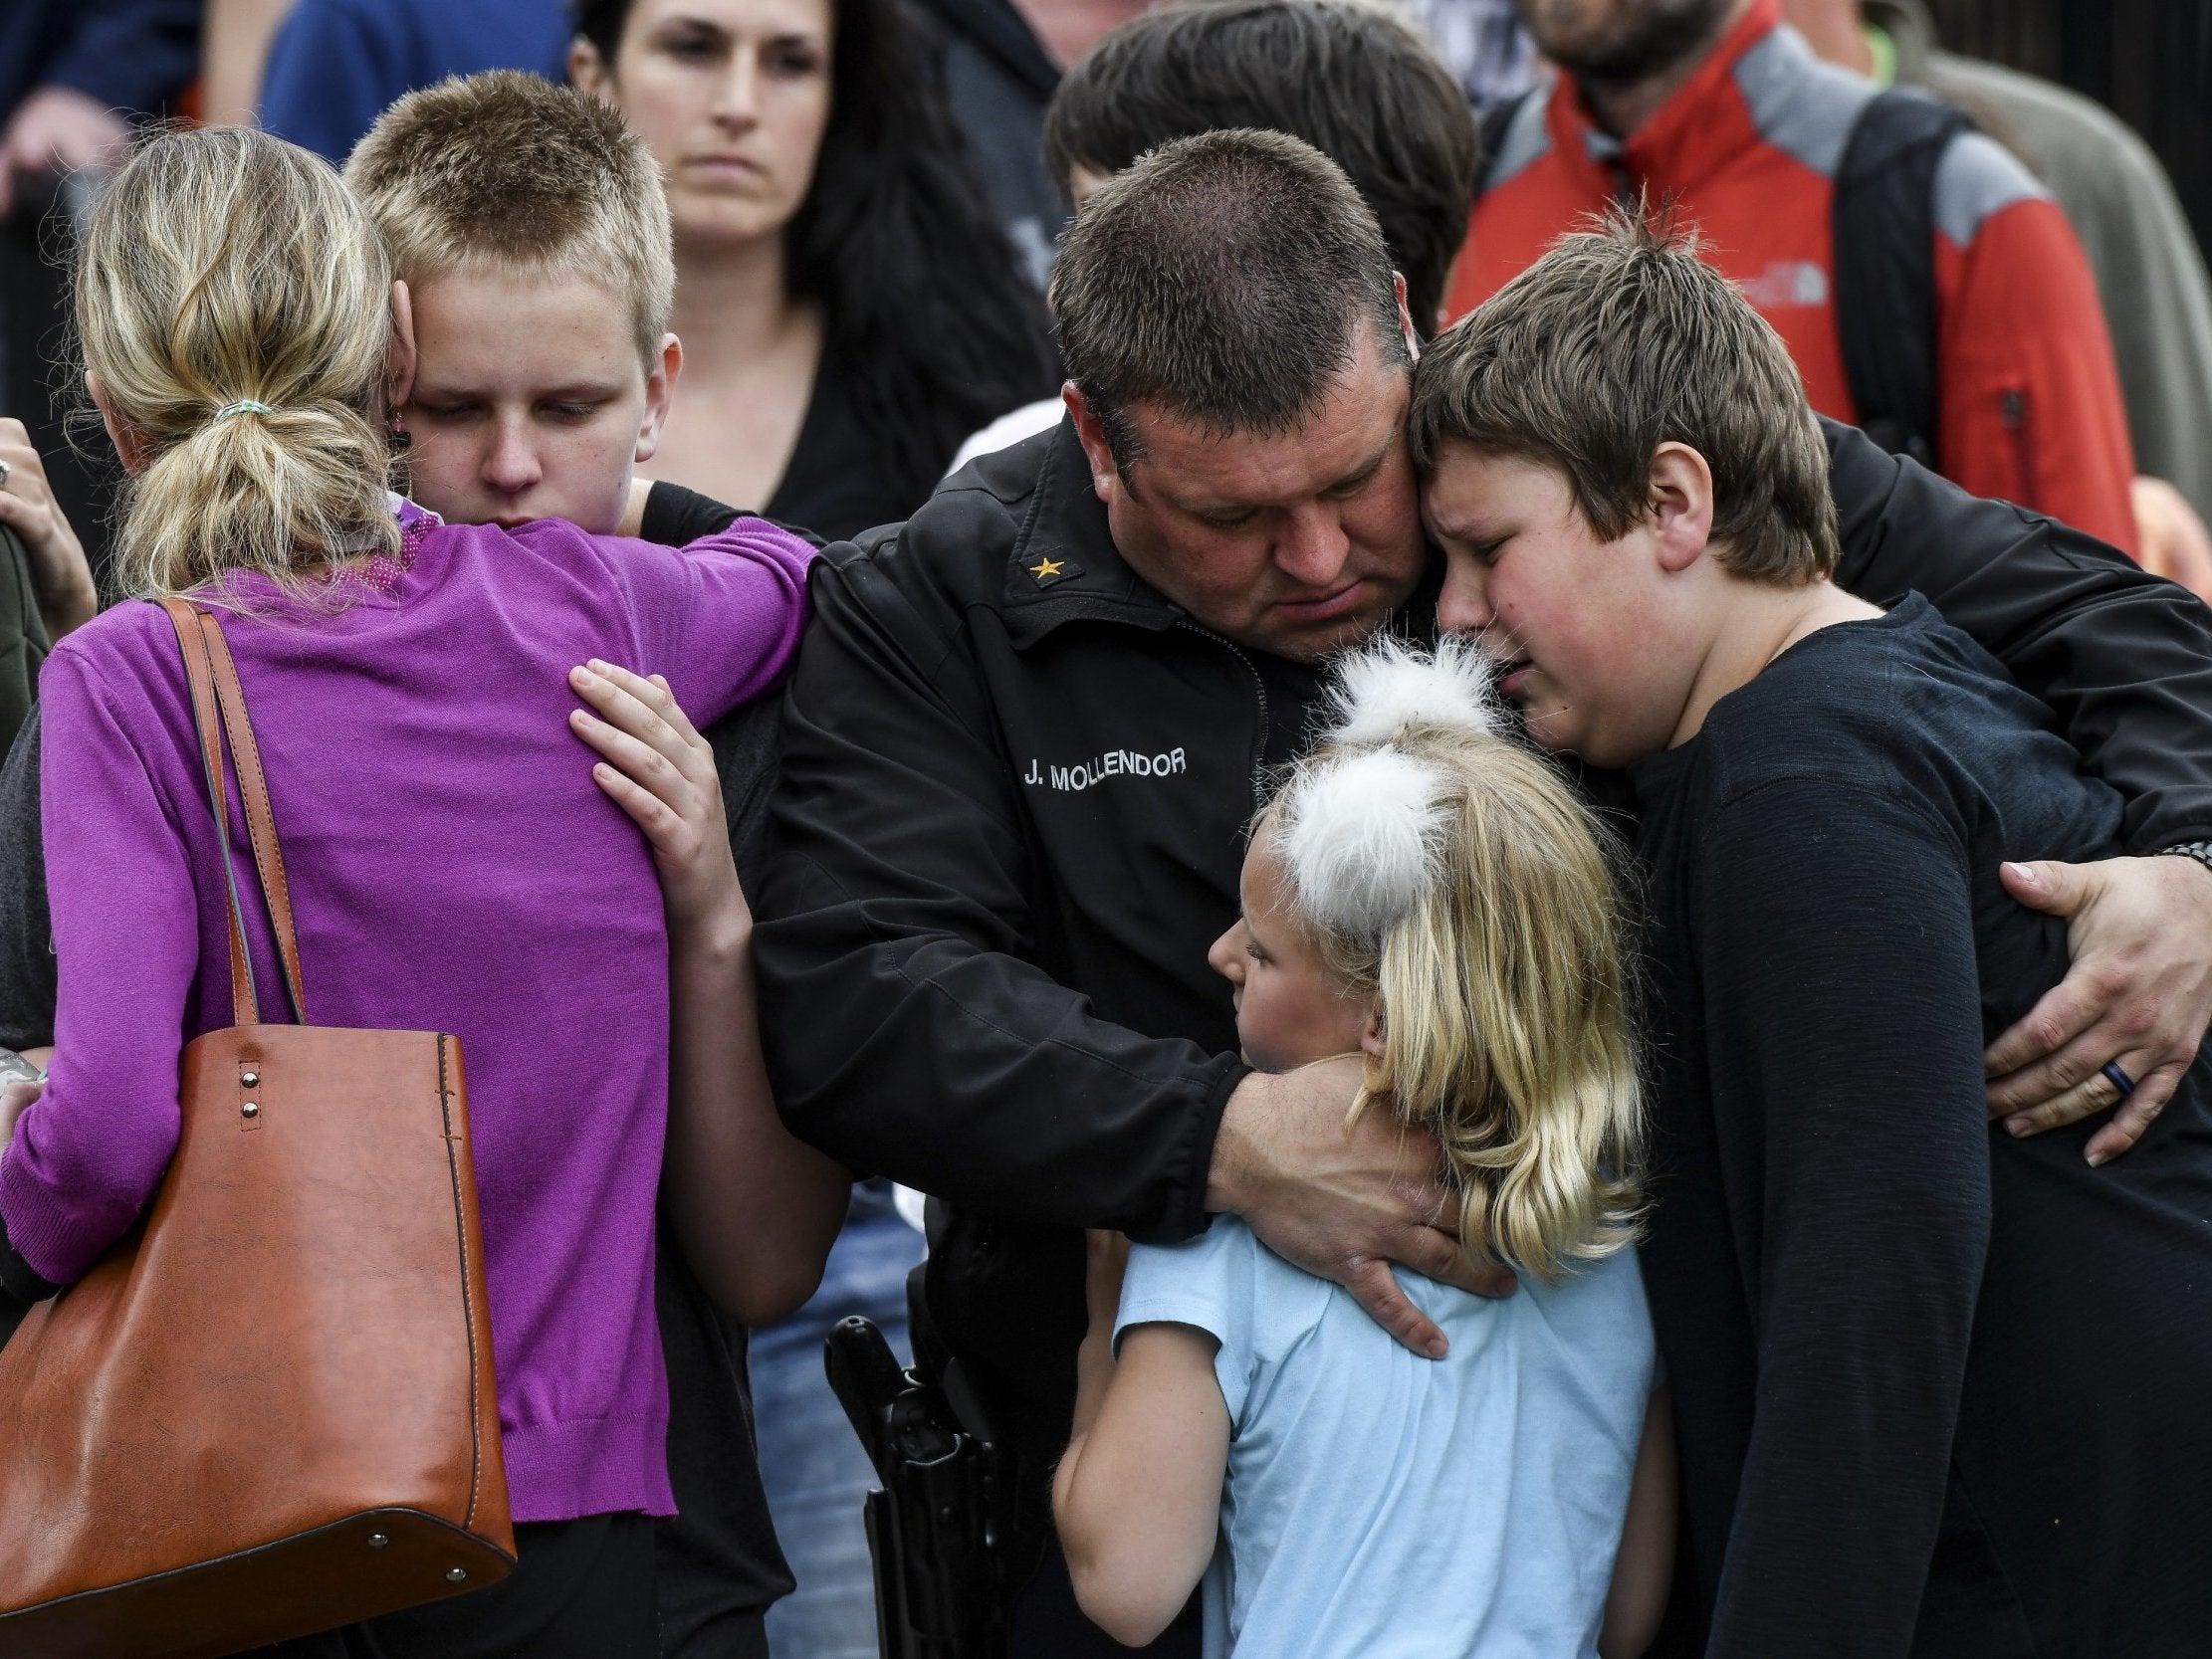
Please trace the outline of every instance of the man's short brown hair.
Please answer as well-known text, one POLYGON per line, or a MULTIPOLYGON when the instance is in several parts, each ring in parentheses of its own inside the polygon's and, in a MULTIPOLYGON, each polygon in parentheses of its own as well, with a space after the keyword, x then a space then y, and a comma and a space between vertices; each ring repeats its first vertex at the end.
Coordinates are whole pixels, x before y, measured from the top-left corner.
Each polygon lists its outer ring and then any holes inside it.
POLYGON ((1373 215, 1338 166, 1301 140, 1273 131, 1223 128, 1163 145, 1101 185, 1066 232, 1051 283, 1050 300, 1068 373, 1099 420, 1124 472, 1140 455, 1127 411, 1141 402, 1214 435, 1290 433, 1316 414, 1359 350, 1361 328, 1373 327, 1385 362, 1407 362, 1392 261, 1373 215))
POLYGON ((658 165, 615 108, 597 98, 524 72, 501 70, 446 81, 403 97, 387 108, 350 154, 343 176, 386 240, 399 278, 418 283, 456 272, 583 278, 627 303, 640 350, 650 365, 668 325, 675 282, 670 221, 658 165))
POLYGON ((1452 262, 1463 243, 1473 200, 1479 139, 1466 97, 1433 46, 1401 9, 1382 0, 1185 0, 1146 12, 1111 31, 1063 78, 1046 110, 1042 136, 1048 172, 1064 191, 1077 165, 1110 176, 1163 142, 1217 128, 1244 126, 1282 131, 1303 139, 1338 163, 1372 209, 1406 283, 1412 318, 1423 336, 1435 331, 1452 262))
POLYGON ((1434 343, 1417 368, 1409 437, 1416 464, 1433 469, 1442 444, 1453 439, 1553 468, 1566 478, 1579 510, 1596 534, 1608 541, 1626 533, 1649 510, 1651 463, 1660 443, 1678 441, 1702 454, 1712 473, 1714 557, 1729 572, 1763 582, 1795 586, 1832 573, 1839 546, 1826 446, 1788 348, 1736 288, 1697 255, 1695 238, 1650 216, 1615 213, 1598 230, 1563 236, 1544 257, 1434 343))

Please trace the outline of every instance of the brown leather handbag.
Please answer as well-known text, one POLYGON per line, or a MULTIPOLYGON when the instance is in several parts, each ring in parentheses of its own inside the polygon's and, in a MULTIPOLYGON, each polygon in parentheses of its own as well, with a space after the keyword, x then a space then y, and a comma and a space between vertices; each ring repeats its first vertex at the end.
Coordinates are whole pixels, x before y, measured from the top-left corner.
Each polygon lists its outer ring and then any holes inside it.
POLYGON ((171 1659, 229 1654, 486 1586, 514 1567, 483 1257, 459 1045, 452 1035, 309 1025, 292 909, 264 776, 235 667, 215 617, 169 600, 185 662, 229 890, 231 971, 237 1024, 196 1037, 182 1052, 180 1142, 143 1222, 78 1283, 37 1307, 0 1353, 0 1655, 21 1659, 171 1659), (225 729, 296 1024, 262 1024, 230 850, 222 747, 225 729))

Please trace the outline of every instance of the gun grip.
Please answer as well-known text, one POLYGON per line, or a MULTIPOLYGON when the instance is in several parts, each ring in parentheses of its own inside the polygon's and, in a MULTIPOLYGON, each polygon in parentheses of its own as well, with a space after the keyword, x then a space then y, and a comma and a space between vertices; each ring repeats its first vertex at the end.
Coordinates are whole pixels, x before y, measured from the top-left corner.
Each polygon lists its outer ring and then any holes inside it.
POLYGON ((850 1316, 836 1323, 824 1341, 824 1360, 827 1379, 881 1479, 889 1480, 888 1415, 891 1405, 912 1386, 879 1329, 864 1317, 850 1316))

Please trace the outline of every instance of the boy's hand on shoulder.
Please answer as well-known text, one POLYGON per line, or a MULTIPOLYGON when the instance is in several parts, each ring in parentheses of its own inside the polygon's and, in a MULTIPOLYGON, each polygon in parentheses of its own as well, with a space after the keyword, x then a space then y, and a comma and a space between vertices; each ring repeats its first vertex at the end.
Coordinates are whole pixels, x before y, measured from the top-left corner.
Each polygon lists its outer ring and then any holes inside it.
POLYGON ((2042 1133, 2117 1107, 2113 1120, 2091 1141, 2086 1152, 2094 1165, 2131 1148, 2163 1108, 2194 1061, 2212 1020, 2212 871, 2188 857, 2121 857, 2083 865, 2049 861, 2003 866, 2002 878, 2009 893, 2024 906, 2069 921, 2070 973, 1985 1052, 1988 1112, 2016 1136, 2042 1133), (2135 1087, 2125 1095, 2102 1069, 2114 1062, 2135 1087))
POLYGON ((720 782, 711 746, 692 725, 659 675, 644 678, 613 664, 597 663, 571 670, 570 687, 590 708, 571 712, 571 729, 602 758, 592 769, 598 786, 635 820, 645 835, 659 873, 671 933, 697 944, 737 949, 750 932, 751 918, 732 860, 720 782))

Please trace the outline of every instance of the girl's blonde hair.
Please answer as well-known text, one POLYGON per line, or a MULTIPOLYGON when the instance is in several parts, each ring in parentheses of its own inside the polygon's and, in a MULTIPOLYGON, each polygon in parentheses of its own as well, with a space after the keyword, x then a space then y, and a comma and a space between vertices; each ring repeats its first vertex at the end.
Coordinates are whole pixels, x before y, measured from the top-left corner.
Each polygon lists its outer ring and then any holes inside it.
POLYGON ((79 252, 75 309, 86 368, 96 374, 112 415, 143 443, 147 463, 123 496, 114 569, 118 587, 137 598, 174 596, 231 571, 256 571, 299 593, 306 570, 343 556, 398 548, 398 531, 384 492, 388 450, 377 425, 391 339, 390 263, 382 242, 328 163, 262 131, 231 127, 155 132, 110 182, 79 252))
POLYGON ((1448 639, 1432 658, 1387 641, 1348 660, 1339 671, 1339 726, 1279 789, 1261 816, 1325 967, 1351 988, 1380 994, 1384 1042, 1352 1114, 1383 1098, 1402 1122, 1436 1134, 1460 1200, 1460 1237, 1469 1251, 1551 1279, 1572 1261, 1606 1258, 1639 1235, 1641 1105, 1619 906, 1604 831, 1552 764, 1503 729, 1480 653, 1448 639))

